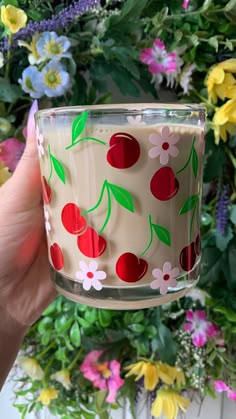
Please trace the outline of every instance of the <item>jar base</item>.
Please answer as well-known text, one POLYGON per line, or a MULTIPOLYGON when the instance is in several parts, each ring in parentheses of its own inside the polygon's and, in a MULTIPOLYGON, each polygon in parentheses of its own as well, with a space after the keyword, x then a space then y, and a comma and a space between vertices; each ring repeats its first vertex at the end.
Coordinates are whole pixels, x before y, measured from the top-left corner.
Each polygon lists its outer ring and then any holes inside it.
POLYGON ((197 284, 199 277, 199 264, 191 271, 178 278, 178 286, 174 288, 169 288, 168 293, 164 295, 160 294, 159 290, 153 290, 148 286, 115 288, 107 287, 103 287, 101 291, 97 291, 93 289, 86 291, 83 289, 82 284, 72 280, 53 269, 53 279, 55 287, 60 294, 73 301, 82 304, 98 308, 114 310, 132 310, 143 309, 162 305, 176 300, 186 295, 197 284))

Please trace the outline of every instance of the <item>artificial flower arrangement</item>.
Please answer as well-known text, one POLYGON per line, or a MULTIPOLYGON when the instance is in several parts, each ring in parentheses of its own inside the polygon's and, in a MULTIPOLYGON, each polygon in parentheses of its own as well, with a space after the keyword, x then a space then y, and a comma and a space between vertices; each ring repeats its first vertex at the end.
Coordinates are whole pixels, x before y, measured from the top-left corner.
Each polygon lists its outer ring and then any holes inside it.
MULTIPOLYGON (((33 100, 37 99, 41 108, 53 106, 110 103, 113 99, 107 83, 109 76, 124 95, 133 96, 135 102, 142 91, 150 93, 157 101, 159 89, 171 91, 177 100, 184 103, 199 102, 206 106, 208 113, 204 175, 204 202, 202 210, 202 238, 203 258, 200 285, 183 299, 160 307, 134 311, 115 311, 92 308, 73 303, 60 296, 47 308, 41 317, 30 329, 25 339, 17 365, 16 406, 24 419, 31 412, 47 407, 51 413, 65 419, 98 417, 106 419, 121 405, 124 399, 129 400, 131 412, 135 419, 135 405, 144 391, 153 418, 163 414, 168 419, 176 419, 179 412, 185 412, 195 394, 201 400, 207 395, 215 397, 218 392, 225 392, 230 399, 236 400, 236 272, 235 268, 236 246, 236 190, 235 186, 236 154, 236 77, 235 39, 236 5, 234 0, 174 0, 166 0, 165 4, 156 0, 79 0, 67 5, 63 1, 3 0, 1 4, 0 49, 0 184, 6 181, 14 170, 24 149, 26 118, 33 100)), ((39 154, 45 152, 39 138, 38 145, 39 154)), ((46 228, 50 227, 45 213, 46 228)))

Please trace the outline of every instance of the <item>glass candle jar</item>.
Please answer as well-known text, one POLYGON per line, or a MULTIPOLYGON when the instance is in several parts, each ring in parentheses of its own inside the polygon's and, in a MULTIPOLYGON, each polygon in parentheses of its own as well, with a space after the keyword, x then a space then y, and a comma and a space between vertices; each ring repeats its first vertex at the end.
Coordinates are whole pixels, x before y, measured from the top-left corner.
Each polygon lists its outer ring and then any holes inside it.
POLYGON ((45 221, 48 244, 49 260, 53 270, 54 283, 58 291, 74 301, 96 307, 114 309, 132 309, 145 308, 166 303, 184 296, 196 283, 199 277, 201 253, 200 238, 200 218, 206 110, 199 105, 159 104, 131 104, 127 105, 104 105, 57 108, 38 111, 36 115, 36 130, 42 181, 45 221))

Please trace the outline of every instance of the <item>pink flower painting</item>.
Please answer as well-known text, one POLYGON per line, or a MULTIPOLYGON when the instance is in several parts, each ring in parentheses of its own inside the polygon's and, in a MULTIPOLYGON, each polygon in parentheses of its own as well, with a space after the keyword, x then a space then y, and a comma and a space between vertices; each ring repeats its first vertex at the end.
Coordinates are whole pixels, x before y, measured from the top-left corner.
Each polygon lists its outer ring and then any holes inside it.
POLYGON ((155 279, 151 283, 151 285, 150 285, 152 289, 156 289, 160 288, 160 294, 165 295, 168 291, 169 287, 173 288, 177 286, 177 283, 176 278, 179 274, 179 269, 177 268, 172 268, 172 266, 170 262, 165 262, 162 269, 156 268, 152 271, 152 275, 153 275, 155 279))
POLYGON ((187 321, 184 325, 184 330, 189 331, 192 333, 192 341, 195 346, 198 347, 204 346, 207 341, 208 338, 212 338, 216 336, 218 330, 217 329, 211 322, 207 321, 206 311, 202 310, 198 310, 194 311, 192 310, 188 310, 186 314, 186 319, 187 321))
POLYGON ((169 128, 168 126, 164 126, 161 130, 161 134, 154 133, 149 136, 149 141, 155 146, 150 149, 148 154, 151 159, 155 158, 159 156, 160 158, 160 162, 163 166, 167 164, 169 160, 169 156, 176 157, 178 156, 179 152, 178 148, 174 145, 180 140, 180 135, 176 133, 171 133, 169 128))
POLYGON ((153 44, 152 48, 148 48, 141 51, 140 60, 149 66, 149 71, 153 74, 163 73, 167 73, 172 72, 176 70, 176 56, 175 52, 167 52, 165 45, 160 39, 156 39, 153 44))
POLYGON ((105 361, 99 361, 99 357, 102 355, 103 351, 101 350, 95 350, 88 353, 83 362, 80 368, 85 378, 91 381, 93 385, 101 390, 107 390, 108 394, 105 400, 109 403, 115 403, 116 399, 117 392, 122 385, 124 384, 124 380, 120 376, 120 364, 117 360, 105 361))
POLYGON ((102 285, 100 281, 104 280, 107 276, 105 272, 103 271, 99 271, 97 270, 98 266, 98 264, 95 260, 91 260, 88 265, 83 261, 79 261, 80 270, 76 272, 76 277, 79 281, 83 281, 83 287, 87 292, 92 287, 99 291, 102 289, 102 285))
POLYGON ((7 167, 12 171, 14 171, 23 153, 25 146, 25 144, 16 138, 9 138, 0 143, 0 161, 7 167))

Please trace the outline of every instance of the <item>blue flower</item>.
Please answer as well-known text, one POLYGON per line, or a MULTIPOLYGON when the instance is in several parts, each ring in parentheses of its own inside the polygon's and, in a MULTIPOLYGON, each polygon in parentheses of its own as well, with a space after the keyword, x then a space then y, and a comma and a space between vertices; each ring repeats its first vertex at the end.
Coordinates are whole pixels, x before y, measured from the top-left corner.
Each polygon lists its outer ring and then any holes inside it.
POLYGON ((70 42, 67 37, 63 36, 59 36, 54 32, 44 32, 38 41, 36 45, 37 53, 38 51, 39 56, 43 57, 46 59, 56 59, 60 60, 62 57, 71 58, 71 53, 67 52, 71 45, 70 42))
POLYGON ((41 72, 41 78, 38 79, 36 84, 38 90, 42 91, 43 89, 45 95, 49 97, 54 97, 63 95, 65 91, 69 89, 71 85, 69 73, 65 70, 63 65, 56 60, 51 60, 48 64, 47 63, 41 72))
POLYGON ((23 71, 22 75, 22 79, 17 80, 21 85, 22 89, 27 93, 29 93, 31 97, 37 99, 41 97, 44 93, 43 89, 40 88, 40 85, 41 74, 35 66, 29 66, 23 71))

